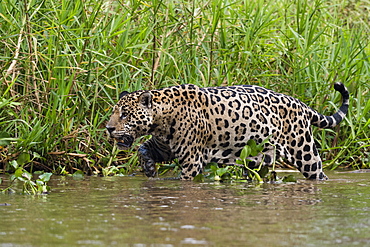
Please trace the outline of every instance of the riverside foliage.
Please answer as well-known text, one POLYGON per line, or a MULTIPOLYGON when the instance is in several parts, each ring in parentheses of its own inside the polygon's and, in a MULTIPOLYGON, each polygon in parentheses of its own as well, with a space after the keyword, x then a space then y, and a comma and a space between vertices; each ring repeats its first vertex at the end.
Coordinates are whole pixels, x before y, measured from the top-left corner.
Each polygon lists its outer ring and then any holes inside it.
POLYGON ((369 168, 370 138, 370 82, 369 43, 370 25, 369 6, 367 1, 278 0, 273 2, 260 0, 250 1, 204 0, 195 1, 169 0, 135 1, 109 0, 1 0, 0 5, 0 133, 0 172, 15 172, 10 163, 26 153, 31 158, 22 167, 30 171, 41 170, 58 174, 67 174, 79 170, 89 174, 100 173, 105 175, 121 173, 133 173, 137 168, 137 156, 132 152, 120 155, 106 135, 104 127, 120 92, 157 88, 186 83, 202 86, 212 86, 246 84, 257 84, 296 97, 321 113, 331 115, 340 104, 340 95, 334 91, 332 86, 335 81, 342 81, 349 89, 351 94, 349 114, 337 129, 329 130, 314 129, 316 140, 320 146, 323 159, 327 168, 346 167, 369 168))

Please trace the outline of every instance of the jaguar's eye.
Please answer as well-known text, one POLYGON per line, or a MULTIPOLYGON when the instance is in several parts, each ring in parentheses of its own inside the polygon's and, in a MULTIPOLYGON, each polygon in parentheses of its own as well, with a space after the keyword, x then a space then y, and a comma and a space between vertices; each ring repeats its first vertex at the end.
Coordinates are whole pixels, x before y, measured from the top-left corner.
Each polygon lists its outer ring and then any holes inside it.
POLYGON ((121 116, 120 117, 122 120, 126 118, 127 116, 126 112, 127 114, 127 112, 124 107, 121 107, 120 112, 121 116))

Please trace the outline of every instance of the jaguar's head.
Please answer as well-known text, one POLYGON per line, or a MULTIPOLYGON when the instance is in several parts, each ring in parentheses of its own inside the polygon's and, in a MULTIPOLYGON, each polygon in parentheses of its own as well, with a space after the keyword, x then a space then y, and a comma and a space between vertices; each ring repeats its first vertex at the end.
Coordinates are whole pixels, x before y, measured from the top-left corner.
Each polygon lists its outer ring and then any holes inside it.
POLYGON ((125 92, 120 93, 120 99, 117 104, 113 108, 113 112, 106 126, 110 136, 116 140, 118 148, 123 150, 130 148, 135 139, 141 136, 148 134, 151 127, 153 119, 152 114, 152 94, 147 91, 138 91, 131 93, 125 92))

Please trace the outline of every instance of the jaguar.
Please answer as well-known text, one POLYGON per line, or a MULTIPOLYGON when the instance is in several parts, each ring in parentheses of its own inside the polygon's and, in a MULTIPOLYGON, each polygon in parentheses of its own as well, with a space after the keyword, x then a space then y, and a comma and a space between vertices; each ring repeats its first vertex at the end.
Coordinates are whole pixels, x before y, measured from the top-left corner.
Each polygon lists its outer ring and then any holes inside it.
POLYGON ((295 167, 308 179, 324 180, 328 178, 323 171, 322 162, 312 132, 311 125, 321 128, 332 128, 340 123, 346 116, 349 105, 349 92, 342 83, 336 82, 333 88, 342 95, 342 104, 336 113, 330 116, 326 116, 319 113, 294 97, 286 95, 255 85, 244 85, 202 88, 191 84, 187 84, 154 90, 141 90, 130 93, 125 91, 120 94, 118 103, 113 107, 113 112, 106 126, 109 135, 116 140, 116 144, 119 149, 128 149, 139 136, 151 135, 150 139, 141 144, 138 150, 139 161, 147 177, 157 176, 156 163, 167 162, 177 159, 181 167, 180 179, 191 180, 203 171, 206 164, 213 162, 226 165, 235 165, 236 161, 240 155, 243 148, 249 140, 254 140, 258 144, 269 138, 268 143, 264 144, 263 152, 254 157, 249 157, 249 166, 254 167, 261 164, 270 165, 280 157, 295 167))

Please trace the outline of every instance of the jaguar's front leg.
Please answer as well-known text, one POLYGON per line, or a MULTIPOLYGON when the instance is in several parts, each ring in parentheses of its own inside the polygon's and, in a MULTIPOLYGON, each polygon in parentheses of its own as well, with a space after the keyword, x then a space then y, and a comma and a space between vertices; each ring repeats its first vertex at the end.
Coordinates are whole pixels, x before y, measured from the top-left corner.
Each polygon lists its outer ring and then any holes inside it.
POLYGON ((155 165, 156 163, 152 156, 151 152, 145 144, 145 143, 139 147, 138 152, 139 161, 143 169, 146 176, 149 177, 154 177, 156 174, 156 167, 155 165))
POLYGON ((157 174, 156 167, 156 163, 162 162, 171 161, 175 158, 174 157, 168 145, 165 144, 158 139, 153 136, 152 138, 145 142, 139 147, 138 154, 140 163, 143 169, 146 176, 149 177, 153 177, 157 174))

